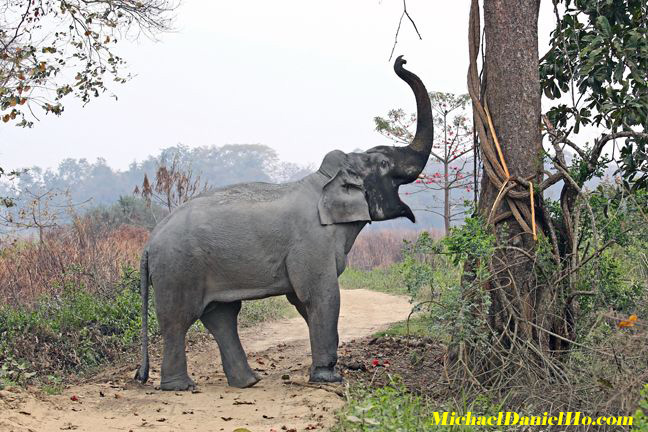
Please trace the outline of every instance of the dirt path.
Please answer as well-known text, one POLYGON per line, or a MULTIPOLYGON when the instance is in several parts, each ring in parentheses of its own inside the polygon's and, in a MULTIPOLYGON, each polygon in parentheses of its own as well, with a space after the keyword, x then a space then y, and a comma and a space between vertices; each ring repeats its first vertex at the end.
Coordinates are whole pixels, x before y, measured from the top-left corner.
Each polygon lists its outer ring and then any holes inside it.
MULTIPOLYGON (((241 339, 252 365, 263 377, 262 381, 251 389, 237 389, 228 387, 221 367, 216 343, 205 338, 188 346, 189 370, 199 387, 199 392, 164 392, 154 389, 159 383, 159 357, 153 356, 151 378, 146 385, 139 385, 132 380, 134 367, 115 369, 96 376, 91 382, 65 389, 60 396, 47 396, 23 392, 0 392, 0 431, 49 431, 72 430, 97 432, 110 431, 233 431, 238 428, 248 428, 251 432, 325 430, 334 424, 334 412, 343 405, 343 399, 335 393, 343 390, 343 386, 325 386, 318 388, 305 386, 310 359, 307 327, 300 317, 258 325, 241 331, 241 339)), ((389 324, 406 318, 411 306, 405 298, 364 290, 343 290, 339 329, 341 342, 365 336, 384 328, 389 324)))

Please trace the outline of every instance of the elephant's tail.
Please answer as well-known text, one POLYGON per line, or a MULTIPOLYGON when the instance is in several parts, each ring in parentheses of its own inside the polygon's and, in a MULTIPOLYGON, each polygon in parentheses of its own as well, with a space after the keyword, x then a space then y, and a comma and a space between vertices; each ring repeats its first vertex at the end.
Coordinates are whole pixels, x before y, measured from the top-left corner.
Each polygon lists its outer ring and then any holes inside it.
POLYGON ((145 248, 142 254, 140 268, 141 283, 140 287, 142 303, 142 326, 141 337, 142 349, 141 353, 142 357, 142 362, 135 375, 135 379, 142 383, 146 383, 148 379, 149 373, 148 337, 148 307, 149 279, 148 256, 148 248, 145 248))

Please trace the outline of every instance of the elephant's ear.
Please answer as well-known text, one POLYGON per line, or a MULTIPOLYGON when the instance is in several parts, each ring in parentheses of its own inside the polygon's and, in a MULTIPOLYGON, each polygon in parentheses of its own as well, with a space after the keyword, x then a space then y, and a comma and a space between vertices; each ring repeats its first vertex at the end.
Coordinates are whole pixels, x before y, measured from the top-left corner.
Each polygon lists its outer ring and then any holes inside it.
POLYGON ((355 173, 348 167, 343 165, 328 183, 324 186, 322 196, 318 204, 319 217, 322 225, 328 225, 338 223, 344 223, 362 221, 370 221, 369 209, 365 196, 363 183, 361 177, 355 173))

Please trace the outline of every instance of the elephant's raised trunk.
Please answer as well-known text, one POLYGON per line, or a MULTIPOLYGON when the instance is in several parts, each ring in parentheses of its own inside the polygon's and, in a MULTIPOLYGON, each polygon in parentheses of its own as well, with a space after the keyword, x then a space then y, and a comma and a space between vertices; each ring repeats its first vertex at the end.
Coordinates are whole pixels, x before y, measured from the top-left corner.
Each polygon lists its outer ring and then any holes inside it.
POLYGON ((407 83, 414 93, 417 105, 417 121, 416 132, 414 137, 408 148, 416 152, 418 157, 416 162, 418 173, 422 171, 426 164, 433 145, 434 131, 433 119, 431 105, 428 93, 424 85, 418 76, 402 67, 407 62, 399 55, 394 64, 394 69, 397 75, 407 83))

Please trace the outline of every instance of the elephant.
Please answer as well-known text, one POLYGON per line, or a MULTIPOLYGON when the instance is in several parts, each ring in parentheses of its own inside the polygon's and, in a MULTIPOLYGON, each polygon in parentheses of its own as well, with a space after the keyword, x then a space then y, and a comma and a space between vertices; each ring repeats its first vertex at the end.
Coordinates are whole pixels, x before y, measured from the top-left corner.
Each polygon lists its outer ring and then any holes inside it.
POLYGON ((404 217, 415 223, 413 211, 398 197, 399 186, 415 181, 426 165, 433 143, 433 118, 427 90, 419 77, 403 67, 406 62, 401 55, 394 62, 395 73, 409 85, 415 96, 417 107, 416 132, 409 146, 376 146, 364 152, 350 153, 334 150, 326 155, 317 171, 295 182, 279 184, 263 183, 242 183, 205 192, 176 208, 155 227, 143 251, 141 261, 142 334, 142 360, 134 378, 144 383, 148 380, 149 365, 147 328, 149 285, 154 286, 156 311, 164 347, 161 371, 160 389, 178 391, 194 389, 195 384, 188 375, 184 336, 195 321, 200 320, 217 342, 228 385, 240 388, 251 387, 261 379, 250 367, 238 335, 237 320, 242 301, 284 295, 308 324, 312 359, 310 382, 341 382, 343 376, 336 370, 340 300, 338 277, 345 270, 347 256, 357 236, 367 223, 404 217))

